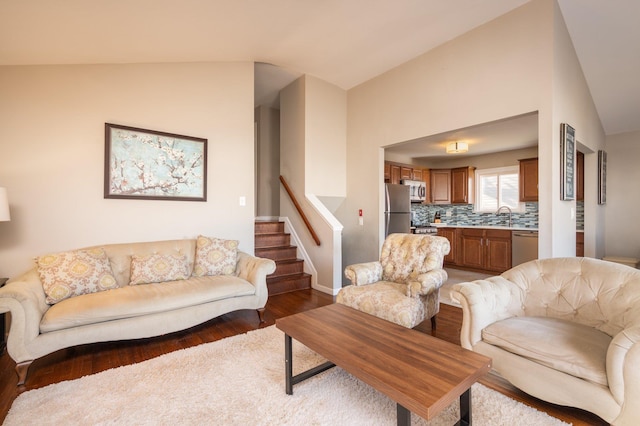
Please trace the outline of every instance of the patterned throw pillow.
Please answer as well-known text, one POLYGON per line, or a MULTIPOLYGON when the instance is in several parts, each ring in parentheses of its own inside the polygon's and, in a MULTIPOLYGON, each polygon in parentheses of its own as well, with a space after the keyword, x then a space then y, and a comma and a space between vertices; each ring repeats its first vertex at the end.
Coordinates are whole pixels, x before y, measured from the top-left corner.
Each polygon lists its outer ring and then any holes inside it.
POLYGON ((197 277, 208 275, 230 275, 234 274, 236 269, 238 240, 228 240, 198 236, 197 241, 194 270, 193 275, 197 277))
POLYGON ((70 297, 112 289, 118 287, 116 280, 112 272, 108 257, 102 248, 86 250, 79 250, 41 256, 36 258, 37 269, 46 295, 46 302, 51 305, 70 297))
POLYGON ((153 255, 143 256, 132 255, 131 262, 131 274, 130 285, 171 281, 187 279, 189 276, 189 266, 185 255, 169 255, 151 254, 153 255))

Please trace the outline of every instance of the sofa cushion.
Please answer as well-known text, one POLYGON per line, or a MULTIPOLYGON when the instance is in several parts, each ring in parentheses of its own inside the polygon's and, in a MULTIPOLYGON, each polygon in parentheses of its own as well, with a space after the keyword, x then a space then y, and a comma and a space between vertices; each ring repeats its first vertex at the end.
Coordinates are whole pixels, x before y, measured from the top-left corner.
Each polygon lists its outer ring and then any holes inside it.
POLYGON ((189 266, 187 262, 186 256, 174 254, 170 255, 154 254, 145 256, 131 255, 131 278, 130 285, 173 281, 186 279, 190 276, 189 266))
POLYGON ((108 257, 102 248, 95 248, 44 255, 35 259, 39 276, 46 294, 46 303, 54 304, 70 297, 112 289, 118 287, 116 280, 112 272, 108 257))
POLYGON ((234 274, 236 267, 238 241, 198 236, 196 246, 195 262, 193 276, 224 275, 230 275, 234 274))
POLYGON ((178 281, 122 287, 106 292, 87 294, 65 300, 51 307, 45 314, 40 324, 40 331, 44 333, 74 327, 168 311, 201 304, 223 299, 256 294, 256 288, 246 280, 233 276, 210 276, 178 281))
POLYGON ((592 327, 556 318, 538 317, 512 317, 492 324, 482 330, 482 340, 488 343, 541 364, 557 370, 604 386, 608 385, 606 370, 606 360, 607 350, 611 341, 610 336, 592 327))
POLYGON ((380 281, 375 283, 362 286, 351 285, 342 288, 338 294, 336 301, 350 307, 369 314, 403 326, 411 329, 424 320, 425 314, 425 308, 421 298, 412 298, 406 296, 406 285, 393 282, 384 281, 380 281))

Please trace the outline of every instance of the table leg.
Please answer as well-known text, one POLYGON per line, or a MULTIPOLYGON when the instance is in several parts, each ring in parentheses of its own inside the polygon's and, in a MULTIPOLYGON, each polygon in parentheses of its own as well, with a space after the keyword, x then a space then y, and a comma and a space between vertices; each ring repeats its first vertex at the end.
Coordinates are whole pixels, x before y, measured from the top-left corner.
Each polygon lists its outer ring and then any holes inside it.
POLYGON ((307 379, 323 372, 331 368, 335 367, 335 364, 329 361, 303 372, 294 376, 293 373, 292 337, 286 334, 285 335, 285 390, 287 395, 293 395, 293 385, 301 382, 307 379))
POLYGON ((293 395, 293 383, 292 352, 292 339, 289 335, 285 334, 285 377, 286 395, 293 395))
POLYGON ((460 396, 460 420, 457 425, 466 426, 472 426, 472 420, 471 387, 460 396))
POLYGON ((410 426, 411 424, 411 412, 406 408, 400 404, 398 402, 397 407, 397 425, 400 426, 410 426))

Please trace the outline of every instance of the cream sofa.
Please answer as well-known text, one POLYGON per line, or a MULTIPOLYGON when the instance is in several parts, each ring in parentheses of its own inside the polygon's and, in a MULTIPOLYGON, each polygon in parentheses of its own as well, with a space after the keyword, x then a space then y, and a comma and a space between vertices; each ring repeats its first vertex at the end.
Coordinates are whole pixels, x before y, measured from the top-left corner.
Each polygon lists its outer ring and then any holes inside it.
POLYGON ((25 382, 30 364, 36 359, 63 348, 89 343, 144 338, 161 335, 189 328, 231 311, 246 309, 257 309, 261 323, 268 294, 265 277, 275 271, 275 263, 271 260, 254 257, 238 251, 235 272, 225 275, 191 277, 196 253, 196 239, 106 245, 100 246, 108 258, 115 281, 113 289, 70 297, 53 304, 48 303, 37 267, 10 281, 0 291, 0 312, 10 312, 12 320, 7 345, 7 352, 17 364, 18 386, 25 382), (153 255, 179 256, 188 263, 188 279, 147 284, 130 285, 132 259, 153 255))
POLYGON ((556 404, 575 407, 592 412, 614 425, 640 425, 640 297, 640 271, 627 266, 590 258, 554 258, 528 262, 513 268, 499 276, 453 286, 452 297, 461 304, 463 311, 461 338, 462 346, 493 358, 493 369, 520 389, 540 399, 556 404))

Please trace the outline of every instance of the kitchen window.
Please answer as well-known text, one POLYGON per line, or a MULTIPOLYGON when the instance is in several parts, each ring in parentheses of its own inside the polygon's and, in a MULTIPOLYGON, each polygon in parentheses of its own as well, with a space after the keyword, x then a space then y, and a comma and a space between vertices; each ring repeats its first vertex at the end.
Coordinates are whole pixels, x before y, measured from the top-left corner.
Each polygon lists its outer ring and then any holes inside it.
POLYGON ((514 212, 525 212, 525 204, 519 202, 519 166, 511 166, 507 167, 477 170, 475 171, 476 180, 476 201, 474 208, 474 212, 483 212, 494 213, 502 206, 507 206, 514 212))

